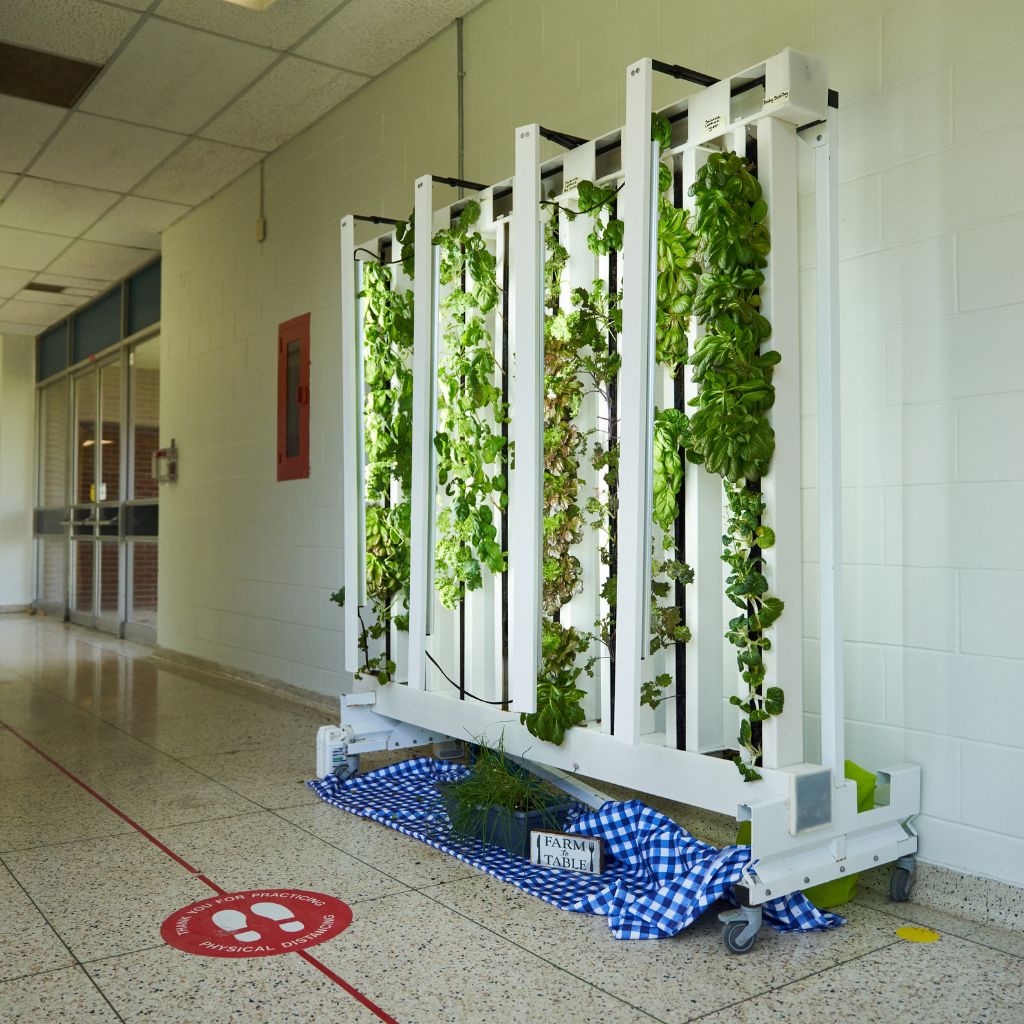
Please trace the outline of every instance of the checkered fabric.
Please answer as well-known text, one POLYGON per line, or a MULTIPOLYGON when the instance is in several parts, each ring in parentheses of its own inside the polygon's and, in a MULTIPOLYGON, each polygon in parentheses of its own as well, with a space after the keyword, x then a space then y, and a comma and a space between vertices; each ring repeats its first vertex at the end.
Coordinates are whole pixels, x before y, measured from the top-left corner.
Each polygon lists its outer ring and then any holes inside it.
MULTIPOLYGON (((749 846, 732 846, 719 850, 698 840, 663 815, 639 801, 605 803, 598 811, 589 812, 580 804, 571 814, 568 832, 604 839, 607 865, 601 876, 536 866, 495 846, 453 835, 436 783, 460 781, 469 769, 429 758, 417 758, 360 775, 344 783, 332 775, 307 783, 324 801, 351 813, 380 822, 562 909, 607 916, 612 935, 621 939, 659 938, 678 934, 720 899, 735 903, 731 893, 750 857, 749 846)), ((817 910, 802 894, 796 893, 763 904, 764 919, 779 931, 823 929, 843 925, 843 917, 817 910)))

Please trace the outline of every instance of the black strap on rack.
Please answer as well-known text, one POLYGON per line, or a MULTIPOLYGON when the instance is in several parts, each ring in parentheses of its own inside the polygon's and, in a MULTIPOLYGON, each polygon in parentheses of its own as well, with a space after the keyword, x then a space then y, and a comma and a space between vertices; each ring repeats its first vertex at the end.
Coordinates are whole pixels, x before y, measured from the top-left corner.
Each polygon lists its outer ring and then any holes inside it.
POLYGON ((447 185, 458 188, 465 188, 474 191, 482 191, 488 187, 487 185, 455 177, 442 176, 438 175, 431 175, 433 182, 447 185))
POLYGON ((397 225, 403 223, 402 220, 375 215, 353 215, 354 220, 368 223, 397 225))
POLYGON ((691 82, 706 87, 717 83, 720 79, 679 65, 671 64, 658 60, 652 60, 652 68, 656 71, 674 78, 691 82))
POLYGON ((553 142, 566 149, 572 150, 587 142, 587 139, 540 126, 539 131, 542 138, 553 142))

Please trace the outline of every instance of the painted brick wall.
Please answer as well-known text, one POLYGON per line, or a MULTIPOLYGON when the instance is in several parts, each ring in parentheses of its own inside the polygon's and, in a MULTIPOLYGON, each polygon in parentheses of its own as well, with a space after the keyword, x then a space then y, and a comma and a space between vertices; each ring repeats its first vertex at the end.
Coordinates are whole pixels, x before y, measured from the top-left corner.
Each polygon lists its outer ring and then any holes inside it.
MULTIPOLYGON (((1024 817, 1016 812, 1024 753, 1015 709, 1024 695, 1024 658, 1016 641, 1015 598, 1024 583, 1024 555, 1013 539, 1024 492, 1024 350, 1018 339, 1024 299, 1024 192, 1016 181, 1024 150, 1024 4, 1011 0, 779 0, 771 4, 742 0, 491 0, 466 19, 466 175, 487 182, 512 173, 514 126, 534 121, 581 135, 599 134, 623 122, 625 64, 645 54, 725 75, 788 45, 821 54, 841 95, 842 315, 849 755, 870 767, 910 759, 924 766, 923 859, 1024 885, 1024 817)), ((454 33, 448 32, 267 160, 268 242, 254 243, 258 180, 254 171, 171 229, 165 237, 164 296, 165 431, 182 442, 182 482, 164 493, 161 643, 333 693, 340 683, 340 616, 325 598, 341 579, 337 220, 346 211, 404 214, 418 172, 453 173, 456 167, 454 33), (274 327, 307 308, 313 311, 313 473, 308 482, 274 484, 274 327)), ((808 741, 815 743, 816 539, 811 520, 805 540, 808 741)), ((805 500, 809 512, 815 499, 813 306, 806 289, 802 338, 806 391, 805 500)), ((804 281, 811 283, 814 253, 803 246, 804 281)), ((679 94, 679 83, 660 83, 658 102, 679 94)))
POLYGON ((413 204, 412 180, 423 173, 457 173, 455 34, 449 30, 265 161, 266 242, 255 241, 259 174, 255 168, 164 236, 163 299, 161 334, 161 434, 164 442, 176 437, 181 456, 178 483, 162 487, 158 640, 161 645, 327 693, 337 693, 342 684, 341 611, 327 599, 342 581, 338 221, 348 211, 405 216, 413 204), (306 312, 311 312, 311 472, 309 480, 276 482, 277 324, 306 312))

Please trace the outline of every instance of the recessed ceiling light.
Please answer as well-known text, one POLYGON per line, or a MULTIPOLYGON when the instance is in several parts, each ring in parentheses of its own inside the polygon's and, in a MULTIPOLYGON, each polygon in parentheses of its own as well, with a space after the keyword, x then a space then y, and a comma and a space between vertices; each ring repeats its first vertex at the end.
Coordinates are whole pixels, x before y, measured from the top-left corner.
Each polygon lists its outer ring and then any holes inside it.
POLYGON ((276 0, 225 0, 227 2, 253 10, 258 11, 266 10, 276 0))

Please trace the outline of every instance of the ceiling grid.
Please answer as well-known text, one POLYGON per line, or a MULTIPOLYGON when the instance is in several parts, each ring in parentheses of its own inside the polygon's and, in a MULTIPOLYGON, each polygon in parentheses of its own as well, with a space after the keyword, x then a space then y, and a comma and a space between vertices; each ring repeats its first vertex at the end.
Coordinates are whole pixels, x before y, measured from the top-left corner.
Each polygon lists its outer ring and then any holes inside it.
POLYGON ((475 0, 279 0, 260 13, 223 0, 1 0, 0 43, 102 67, 70 109, 24 98, 24 83, 7 95, 0 67, 0 332, 37 334, 156 256, 162 231, 479 3, 475 0), (62 287, 62 293, 26 288, 31 284, 62 287))

